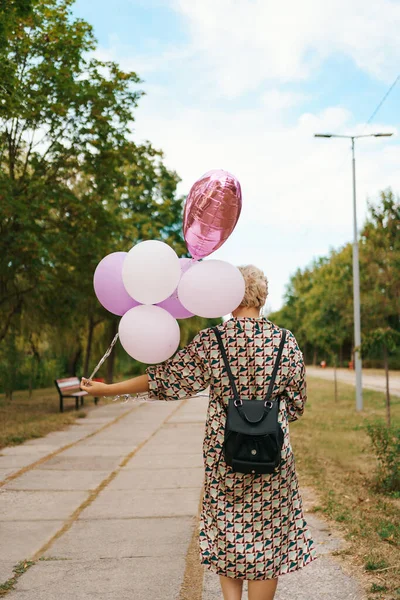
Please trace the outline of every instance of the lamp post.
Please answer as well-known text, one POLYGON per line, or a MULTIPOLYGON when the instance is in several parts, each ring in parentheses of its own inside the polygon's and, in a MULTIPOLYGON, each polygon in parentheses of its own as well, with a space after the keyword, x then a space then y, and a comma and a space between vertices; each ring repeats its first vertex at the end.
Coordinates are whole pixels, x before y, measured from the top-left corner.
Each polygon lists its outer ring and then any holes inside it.
POLYGON ((358 235, 357 230, 356 195, 355 162, 355 139, 366 137, 389 137, 393 133, 373 133, 375 134, 353 135, 319 134, 314 134, 314 137, 323 138, 340 138, 351 139, 352 149, 352 165, 353 187, 353 294, 354 316, 354 341, 355 349, 354 358, 356 377, 356 410, 360 412, 363 408, 362 385, 362 364, 360 352, 361 338, 360 298, 359 263, 358 235))

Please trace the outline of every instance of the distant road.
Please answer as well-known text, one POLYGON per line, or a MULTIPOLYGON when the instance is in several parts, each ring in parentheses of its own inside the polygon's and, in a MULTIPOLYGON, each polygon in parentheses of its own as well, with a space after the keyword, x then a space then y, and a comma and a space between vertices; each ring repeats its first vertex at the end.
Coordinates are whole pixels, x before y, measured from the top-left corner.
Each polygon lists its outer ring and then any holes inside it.
MULTIPOLYGON (((384 371, 373 370, 370 374, 366 368, 363 372, 362 379, 363 388, 372 389, 378 391, 385 392, 385 380, 384 371)), ((324 369, 307 365, 306 371, 309 376, 333 381, 333 369, 329 368, 324 369)), ((400 397, 400 372, 390 372, 389 385, 391 395, 400 397)), ((347 369, 338 369, 337 374, 339 381, 353 385, 355 385, 355 372, 347 369)))

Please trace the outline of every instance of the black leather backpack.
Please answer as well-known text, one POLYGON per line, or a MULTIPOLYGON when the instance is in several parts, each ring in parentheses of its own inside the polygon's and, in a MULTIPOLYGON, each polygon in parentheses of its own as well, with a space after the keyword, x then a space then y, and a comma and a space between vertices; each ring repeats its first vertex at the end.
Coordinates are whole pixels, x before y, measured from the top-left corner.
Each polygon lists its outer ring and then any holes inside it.
POLYGON ((229 398, 224 438, 223 451, 226 463, 236 472, 259 474, 271 474, 277 471, 280 465, 284 434, 278 421, 279 405, 279 397, 271 398, 275 380, 286 338, 286 330, 282 328, 282 336, 276 360, 266 396, 264 400, 250 399, 241 399, 238 394, 235 382, 219 330, 215 327, 213 331, 215 332, 230 382, 234 398, 229 398))

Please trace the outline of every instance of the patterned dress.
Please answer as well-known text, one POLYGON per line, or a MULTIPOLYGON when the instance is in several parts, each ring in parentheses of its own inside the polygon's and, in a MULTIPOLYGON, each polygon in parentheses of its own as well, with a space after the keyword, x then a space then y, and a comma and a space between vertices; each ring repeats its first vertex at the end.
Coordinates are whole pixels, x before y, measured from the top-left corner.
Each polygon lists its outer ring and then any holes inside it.
MULTIPOLYGON (((306 397, 306 388, 303 358, 293 334, 288 332, 272 396, 281 395, 279 418, 284 434, 280 472, 273 474, 243 474, 234 472, 225 462, 222 453, 227 403, 232 395, 227 375, 214 332, 208 329, 199 333, 189 345, 163 364, 148 368, 150 395, 163 400, 173 400, 191 396, 210 386, 210 397, 207 414, 203 450, 205 473, 204 493, 200 523, 200 544, 201 562, 214 572, 228 577, 250 580, 265 580, 298 570, 316 558, 314 546, 304 515, 289 435, 288 421, 293 421, 303 414, 306 397)), ((219 326, 240 397, 262 399, 266 394, 281 337, 281 330, 268 320, 244 317, 232 319, 219 326)))

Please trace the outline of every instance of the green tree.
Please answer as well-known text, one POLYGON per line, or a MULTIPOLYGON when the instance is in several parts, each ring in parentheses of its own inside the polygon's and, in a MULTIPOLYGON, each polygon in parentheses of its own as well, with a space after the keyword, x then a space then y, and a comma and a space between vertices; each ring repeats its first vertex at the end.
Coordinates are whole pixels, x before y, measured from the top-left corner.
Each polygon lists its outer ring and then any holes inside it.
MULTIPOLYGON (((99 327, 105 321, 112 324, 112 316, 99 306, 93 292, 92 277, 97 263, 109 252, 129 249, 139 241, 152 238, 164 239, 181 254, 185 252, 181 231, 182 199, 175 195, 179 177, 164 166, 162 153, 154 149, 149 142, 138 144, 132 140, 131 131, 138 102, 142 94, 137 88, 140 81, 135 72, 125 73, 113 62, 103 62, 93 58, 96 42, 89 24, 72 16, 71 7, 74 0, 44 0, 39 3, 33 2, 33 10, 12 10, 13 25, 7 28, 7 40, 0 48, 0 60, 9 67, 0 73, 0 312, 0 340, 24 330, 33 341, 37 363, 46 357, 49 344, 64 354, 66 372, 74 372, 84 356, 85 368, 89 365, 94 333, 96 329, 106 345, 111 326, 99 327)), ((27 351, 32 352, 32 344, 27 342, 27 351)))
POLYGON ((400 203, 391 190, 381 192, 380 203, 376 206, 370 205, 367 221, 361 233, 360 255, 362 274, 363 342, 362 347, 365 353, 382 356, 386 379, 386 397, 387 423, 390 427, 389 355, 397 353, 400 343, 400 203))
MULTIPOLYGON (((10 33, 19 21, 22 18, 26 17, 31 13, 33 6, 33 0, 0 0, 0 50, 7 44, 7 40, 10 33)), ((9 66, 7 62, 2 62, 2 69, 7 70, 9 66)))
POLYGON ((134 110, 141 94, 133 88, 139 81, 136 73, 123 73, 115 63, 104 63, 87 56, 96 47, 91 27, 83 21, 71 17, 72 0, 48 0, 39 4, 9 32, 7 43, 0 54, 11 66, 5 86, 1 86, 0 107, 0 305, 5 315, 0 332, 0 339, 5 336, 14 316, 20 312, 26 296, 35 290, 39 281, 46 286, 56 265, 70 264, 72 231, 78 221, 82 231, 89 220, 109 223, 113 216, 107 205, 107 196, 113 192, 121 164, 121 148, 126 145, 134 110), (89 181, 93 192, 81 198, 74 193, 74 186, 83 176, 89 181))

